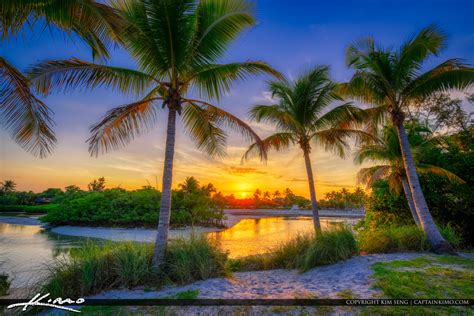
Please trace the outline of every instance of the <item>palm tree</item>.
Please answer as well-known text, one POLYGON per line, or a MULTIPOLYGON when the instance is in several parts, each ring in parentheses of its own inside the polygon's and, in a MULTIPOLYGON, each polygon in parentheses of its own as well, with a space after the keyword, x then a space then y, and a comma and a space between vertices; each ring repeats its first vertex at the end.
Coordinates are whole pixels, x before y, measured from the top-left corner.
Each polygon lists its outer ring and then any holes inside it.
MULTIPOLYGON (((263 140, 265 150, 273 149, 279 151, 287 148, 291 145, 299 145, 303 153, 305 162, 311 200, 314 226, 317 233, 321 229, 318 212, 314 181, 310 157, 312 143, 321 145, 325 150, 332 150, 340 156, 344 156, 344 149, 348 145, 345 139, 349 136, 359 134, 346 123, 349 119, 358 119, 362 111, 348 103, 341 104, 329 111, 333 101, 343 101, 335 92, 337 85, 329 79, 329 68, 325 66, 317 66, 298 77, 294 82, 284 79, 269 82, 268 87, 274 97, 279 99, 278 104, 268 105, 255 105, 250 112, 250 117, 258 122, 264 121, 272 123, 276 126, 278 132, 263 140)), ((246 152, 243 159, 248 159, 252 153, 258 152, 258 144, 254 143, 246 152)), ((287 196, 290 192, 284 191, 287 196)))
MULTIPOLYGON (((68 34, 73 33, 77 35, 91 47, 93 55, 99 57, 109 57, 108 49, 117 31, 125 26, 124 21, 115 9, 93 0, 77 0, 73 1, 53 0, 3 0, 0 9, 0 36, 3 41, 20 33, 26 23, 31 28, 37 21, 50 26, 55 26, 63 30, 68 34)), ((53 123, 51 116, 52 112, 44 103, 35 96, 35 89, 31 87, 29 80, 7 60, 0 56, 0 108, 2 112, 2 120, 5 127, 10 133, 12 138, 27 151, 42 158, 51 153, 56 142, 56 138, 52 129, 53 123)))
MULTIPOLYGON (((416 210, 411 192, 408 183, 396 130, 393 126, 384 126, 382 135, 378 138, 376 143, 362 144, 356 152, 354 160, 358 165, 368 161, 373 162, 384 163, 383 164, 361 169, 358 173, 358 179, 360 183, 363 183, 370 187, 377 181, 385 178, 388 182, 391 191, 398 193, 403 189, 410 211, 417 226, 421 228, 420 220, 416 210)), ((464 181, 449 171, 436 166, 416 163, 416 169, 418 173, 436 173, 447 177, 452 181, 464 183, 464 181)), ((422 143, 412 144, 412 148, 416 153, 423 146, 431 143, 427 141, 422 143)))
POLYGON ((383 118, 388 116, 396 129, 400 144, 403 158, 404 168, 407 174, 408 183, 422 227, 435 252, 440 253, 453 253, 453 248, 444 240, 435 224, 427 206, 419 181, 404 125, 405 111, 408 106, 418 100, 436 93, 453 89, 465 89, 474 83, 474 70, 456 58, 447 60, 427 71, 422 71, 423 62, 429 57, 438 54, 445 44, 446 36, 436 26, 432 25, 423 29, 415 36, 407 41, 397 50, 383 48, 370 37, 352 44, 347 49, 347 64, 356 70, 352 78, 341 90, 344 94, 349 95, 373 106, 368 112, 372 114, 376 122, 380 122, 383 118))
POLYGON ((208 102, 188 97, 189 90, 193 90, 198 96, 218 99, 222 94, 229 91, 231 82, 253 74, 266 73, 279 77, 279 73, 263 62, 253 61, 220 64, 216 62, 241 32, 255 23, 252 4, 245 0, 207 0, 203 1, 185 0, 133 1, 121 1, 119 7, 130 26, 119 35, 124 46, 137 61, 138 70, 127 69, 82 61, 77 59, 43 62, 31 70, 31 76, 39 90, 48 93, 51 87, 66 89, 79 86, 92 88, 99 86, 111 87, 141 97, 135 102, 112 109, 96 124, 91 128, 91 136, 88 140, 90 153, 94 156, 121 147, 150 129, 158 119, 160 107, 167 110, 168 117, 162 185, 162 195, 157 234, 152 265, 155 270, 164 263, 167 244, 170 215, 172 177, 177 115, 181 115, 185 130, 197 144, 198 148, 213 156, 224 156, 227 135, 221 127, 233 128, 251 140, 261 145, 261 139, 245 122, 208 102))

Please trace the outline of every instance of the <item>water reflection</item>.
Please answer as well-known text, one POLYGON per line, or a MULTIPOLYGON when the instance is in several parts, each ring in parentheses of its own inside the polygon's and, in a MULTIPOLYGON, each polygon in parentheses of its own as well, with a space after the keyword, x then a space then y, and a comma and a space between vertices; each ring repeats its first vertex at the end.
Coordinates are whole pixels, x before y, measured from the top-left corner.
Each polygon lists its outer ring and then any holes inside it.
POLYGON ((83 242, 84 238, 73 238, 50 233, 46 231, 39 226, 33 225, 20 225, 0 223, 0 271, 8 274, 12 279, 12 288, 30 286, 36 283, 45 275, 46 265, 59 255, 67 253, 72 247, 76 247, 83 242))
MULTIPOLYGON (((224 250, 228 251, 231 258, 240 257, 268 252, 273 248, 281 243, 291 239, 299 233, 311 233, 314 231, 312 217, 271 217, 273 218, 244 219, 234 226, 226 230, 215 233, 210 233, 209 236, 217 241, 224 250)), ((346 223, 350 225, 354 224, 358 220, 346 219, 336 219, 322 218, 321 223, 322 229, 325 230, 334 225, 346 223)))

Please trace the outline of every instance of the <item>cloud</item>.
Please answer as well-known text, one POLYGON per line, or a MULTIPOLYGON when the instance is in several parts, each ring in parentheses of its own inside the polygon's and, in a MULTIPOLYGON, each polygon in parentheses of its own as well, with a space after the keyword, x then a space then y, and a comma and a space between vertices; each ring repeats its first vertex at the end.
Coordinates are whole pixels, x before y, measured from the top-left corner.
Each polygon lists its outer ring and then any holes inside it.
POLYGON ((254 174, 267 174, 267 172, 258 170, 259 169, 248 167, 227 167, 225 168, 224 168, 227 172, 233 175, 237 175, 254 174))
POLYGON ((262 95, 252 97, 251 99, 253 102, 264 103, 274 103, 278 102, 278 99, 273 97, 272 98, 272 93, 269 91, 264 91, 260 94, 262 95))

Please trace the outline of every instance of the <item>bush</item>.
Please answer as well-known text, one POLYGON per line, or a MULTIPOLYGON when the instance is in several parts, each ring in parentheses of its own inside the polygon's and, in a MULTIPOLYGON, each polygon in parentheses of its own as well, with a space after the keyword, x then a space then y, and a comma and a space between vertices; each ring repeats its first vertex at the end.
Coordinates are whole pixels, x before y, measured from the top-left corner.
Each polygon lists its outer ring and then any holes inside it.
POLYGON ((1 273, 0 276, 0 296, 4 296, 9 294, 8 292, 11 284, 9 278, 7 274, 1 273))
POLYGON ((130 287, 141 285, 146 285, 158 287, 170 281, 185 283, 215 277, 223 276, 227 274, 225 267, 226 255, 204 237, 192 237, 188 240, 180 239, 169 243, 165 268, 160 273, 153 273, 151 267, 151 261, 153 253, 153 245, 149 244, 128 242, 109 243, 99 243, 87 242, 81 247, 72 249, 69 257, 60 257, 50 268, 50 274, 45 281, 41 291, 45 293, 51 293, 51 297, 79 297, 96 293, 113 288, 130 287))
MULTIPOLYGON (((358 240, 361 251, 368 253, 385 253, 409 251, 426 251, 431 249, 430 245, 423 231, 414 225, 405 225, 403 226, 390 226, 380 227, 373 229, 364 229, 359 231, 358 236, 358 240)), ((457 248, 461 244, 462 239, 458 233, 449 225, 440 229, 442 235, 451 245, 457 248)))
POLYGON ((283 268, 288 269, 298 269, 305 271, 317 266, 325 265, 348 259, 358 252, 356 240, 351 230, 345 227, 343 227, 324 232, 316 237, 312 234, 300 235, 276 248, 273 252, 266 254, 252 256, 236 259, 230 259, 228 266, 233 271, 241 271, 264 270, 283 268))
MULTIPOLYGON (((60 225, 114 226, 142 226, 155 227, 158 220, 161 197, 161 193, 151 188, 147 188, 131 191, 116 188, 97 192, 88 192, 82 191, 65 194, 62 198, 59 207, 48 211, 47 215, 41 218, 41 220, 55 226, 60 225)), ((174 226, 179 226, 191 224, 208 225, 220 225, 223 218, 223 211, 214 206, 211 198, 202 192, 196 193, 173 192, 173 199, 170 223, 174 226)))

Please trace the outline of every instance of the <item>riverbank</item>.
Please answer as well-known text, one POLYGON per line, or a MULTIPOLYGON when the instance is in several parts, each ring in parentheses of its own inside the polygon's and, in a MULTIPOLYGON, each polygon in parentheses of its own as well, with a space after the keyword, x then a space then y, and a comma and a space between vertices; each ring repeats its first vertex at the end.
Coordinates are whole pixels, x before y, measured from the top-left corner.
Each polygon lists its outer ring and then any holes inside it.
MULTIPOLYGON (((216 232, 232 227, 244 219, 256 219, 276 217, 311 217, 311 211, 303 210, 270 210, 264 209, 258 210, 236 209, 224 210, 226 217, 224 221, 225 228, 216 227, 188 226, 177 228, 171 228, 169 234, 170 238, 188 237, 192 234, 198 234, 216 232)), ((67 236, 96 238, 114 241, 127 241, 154 242, 156 235, 156 229, 144 228, 139 227, 135 228, 105 227, 71 226, 60 226, 56 227, 48 228, 51 232, 58 234, 67 236)), ((46 225, 36 218, 15 216, 0 216, 0 223, 23 225, 37 225, 47 227, 46 225)), ((337 218, 338 217, 356 220, 364 215, 359 213, 336 211, 327 211, 321 210, 319 214, 323 217, 337 218)))

